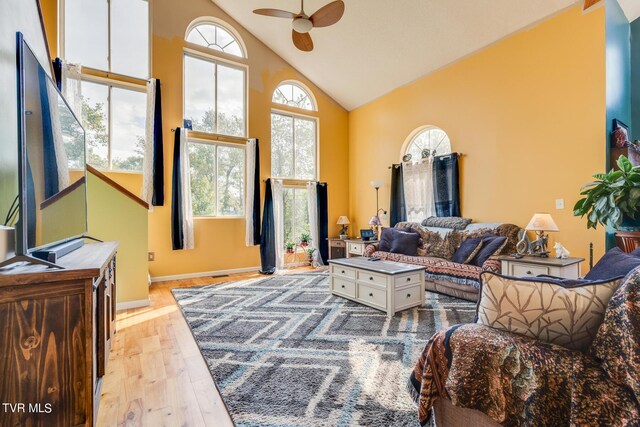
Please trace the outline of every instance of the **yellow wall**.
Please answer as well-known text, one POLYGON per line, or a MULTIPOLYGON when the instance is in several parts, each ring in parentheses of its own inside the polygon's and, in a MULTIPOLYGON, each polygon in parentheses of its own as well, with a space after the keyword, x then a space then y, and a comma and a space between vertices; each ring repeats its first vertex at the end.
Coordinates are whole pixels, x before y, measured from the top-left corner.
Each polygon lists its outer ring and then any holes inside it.
MULTIPOLYGON (((337 234, 339 228, 335 223, 340 215, 348 215, 348 113, 312 83, 243 28, 209 0, 192 0, 178 3, 171 0, 157 0, 150 2, 152 26, 152 76, 162 80, 165 169, 165 207, 156 207, 149 217, 149 251, 155 251, 157 261, 149 263, 152 277, 255 267, 260 264, 258 247, 245 247, 245 219, 195 219, 195 249, 188 251, 173 251, 171 241, 171 166, 174 134, 169 130, 182 124, 182 59, 186 29, 194 19, 205 16, 217 17, 234 27, 240 34, 247 48, 249 72, 249 136, 260 138, 260 157, 262 180, 270 176, 270 117, 272 93, 281 81, 291 79, 301 81, 312 90, 318 102, 319 114, 320 153, 319 157, 320 179, 328 182, 330 234, 337 234)), ((109 177, 136 194, 140 194, 142 176, 135 174, 108 173, 109 177)), ((55 45, 54 31, 48 30, 50 44, 55 45)), ((57 9, 48 5, 43 7, 45 13, 57 9)), ((53 4, 57 0, 43 0, 43 3, 53 4)), ((47 15, 46 23, 56 21, 47 15)))
POLYGON ((120 243, 117 256, 117 303, 148 300, 148 271, 147 267, 148 217, 146 209, 89 172, 87 172, 87 186, 89 235, 102 240, 116 241, 120 243))
POLYGON ((380 192, 381 207, 388 208, 390 172, 387 168, 392 162, 399 163, 402 144, 412 131, 421 125, 435 125, 445 130, 451 138, 453 150, 465 154, 461 161, 461 192, 462 214, 477 221, 500 221, 526 225, 534 212, 545 211, 552 214, 561 231, 551 235, 551 240, 561 241, 574 255, 587 258, 589 242, 595 242, 596 260, 604 251, 603 231, 586 231, 586 221, 572 216, 572 207, 577 200, 580 186, 589 181, 592 174, 605 169, 605 18, 603 8, 583 16, 577 6, 533 28, 510 37, 480 52, 386 95, 349 113, 349 164, 350 212, 356 227, 363 228, 375 210, 375 191, 368 185, 372 179, 387 182, 380 192), (565 199, 565 210, 555 210, 555 199, 565 199))

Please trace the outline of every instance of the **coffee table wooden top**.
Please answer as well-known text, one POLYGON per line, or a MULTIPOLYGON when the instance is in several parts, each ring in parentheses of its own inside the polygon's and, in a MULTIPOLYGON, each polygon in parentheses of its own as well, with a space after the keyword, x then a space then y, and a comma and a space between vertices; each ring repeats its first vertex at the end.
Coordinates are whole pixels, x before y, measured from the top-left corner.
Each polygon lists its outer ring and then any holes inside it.
POLYGON ((354 268, 389 275, 395 275, 425 270, 424 266, 408 264, 383 260, 373 261, 369 261, 369 258, 363 257, 356 257, 354 258, 345 258, 329 260, 329 264, 333 264, 345 267, 354 268))

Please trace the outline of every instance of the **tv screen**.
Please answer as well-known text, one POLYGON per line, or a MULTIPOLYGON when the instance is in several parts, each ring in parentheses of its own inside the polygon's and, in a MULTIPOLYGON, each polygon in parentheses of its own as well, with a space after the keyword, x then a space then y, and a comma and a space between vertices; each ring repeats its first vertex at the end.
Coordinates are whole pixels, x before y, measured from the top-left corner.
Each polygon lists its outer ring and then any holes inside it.
POLYGON ((25 254, 87 234, 87 214, 85 164, 85 132, 78 119, 26 42, 18 35, 17 41, 18 45, 19 132, 20 178, 20 218, 17 231, 17 253, 25 254))

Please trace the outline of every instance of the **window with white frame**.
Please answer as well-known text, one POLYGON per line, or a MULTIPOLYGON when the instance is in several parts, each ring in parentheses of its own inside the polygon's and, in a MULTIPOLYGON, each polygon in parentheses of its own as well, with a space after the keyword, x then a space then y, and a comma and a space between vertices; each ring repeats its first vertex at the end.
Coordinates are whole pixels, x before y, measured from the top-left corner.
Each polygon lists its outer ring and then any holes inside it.
POLYGON ((452 152, 450 139, 447 134, 440 128, 429 126, 417 132, 407 146, 405 152, 403 153, 405 156, 410 155, 410 161, 419 161, 420 159, 449 154, 452 152))
POLYGON ((303 235, 310 235, 310 230, 308 203, 308 190, 304 187, 293 187, 285 186, 283 190, 283 203, 284 243, 300 243, 303 235))
POLYGON ((146 80, 149 76, 149 17, 148 0, 115 0, 103 1, 61 0, 62 55, 64 62, 82 65, 82 122, 87 134, 87 162, 101 169, 137 172, 141 172, 144 146, 146 114, 146 80))
POLYGON ((285 112, 273 111, 271 115, 271 176, 277 178, 304 180, 317 180, 317 120, 311 117, 307 117, 285 112))
POLYGON ((239 217, 244 214, 245 186, 245 146, 237 144, 228 144, 199 140, 189 140, 189 149, 190 172, 193 215, 201 217, 239 217))
POLYGON ((247 93, 246 89, 247 69, 245 65, 229 61, 226 57, 219 56, 220 52, 241 58, 246 58, 242 44, 230 29, 225 29, 219 23, 203 22, 192 27, 187 31, 186 41, 198 46, 198 49, 185 49, 184 58, 184 120, 190 120, 194 131, 239 137, 247 137, 247 93))
POLYGON ((317 110, 315 103, 309 91, 297 83, 291 82, 280 84, 273 93, 272 102, 283 105, 299 108, 304 110, 315 111, 317 110))

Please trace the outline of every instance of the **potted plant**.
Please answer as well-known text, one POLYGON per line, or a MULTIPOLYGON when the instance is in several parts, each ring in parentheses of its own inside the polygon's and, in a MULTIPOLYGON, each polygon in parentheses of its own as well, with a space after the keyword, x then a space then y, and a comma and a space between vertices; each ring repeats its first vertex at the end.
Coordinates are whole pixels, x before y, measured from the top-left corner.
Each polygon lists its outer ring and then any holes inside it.
POLYGON ((309 262, 309 265, 313 265, 314 258, 314 254, 316 250, 317 249, 311 248, 306 250, 308 262, 309 262))
POLYGON ((576 203, 574 210, 574 216, 587 217, 587 227, 595 229, 598 224, 622 231, 640 231, 640 222, 637 214, 640 210, 640 166, 634 166, 626 156, 620 156, 617 161, 619 170, 611 170, 605 174, 601 173, 593 175, 596 180, 581 187, 581 195, 585 196, 576 203))
POLYGON ((295 247, 295 243, 291 242, 287 242, 285 245, 286 249, 286 252, 289 254, 293 254, 294 252, 295 247))
POLYGON ((309 233, 302 233, 301 236, 300 240, 301 242, 301 246, 308 246, 311 241, 311 238, 309 233))

